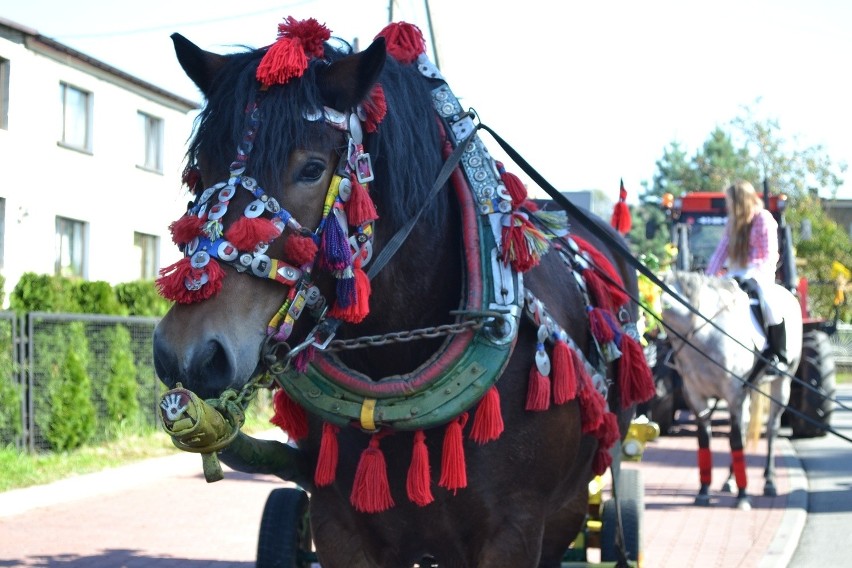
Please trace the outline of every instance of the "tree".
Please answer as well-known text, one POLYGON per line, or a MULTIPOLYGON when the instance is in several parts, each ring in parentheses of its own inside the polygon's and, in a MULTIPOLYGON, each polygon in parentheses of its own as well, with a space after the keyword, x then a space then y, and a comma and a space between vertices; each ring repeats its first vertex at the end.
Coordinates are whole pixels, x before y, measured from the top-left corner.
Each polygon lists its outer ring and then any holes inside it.
MULTIPOLYGON (((792 229, 798 257, 804 262, 799 272, 813 283, 829 283, 831 262, 835 261, 852 268, 852 238, 827 217, 821 206, 818 194, 835 197, 848 165, 832 161, 821 145, 801 147, 796 140, 783 137, 778 119, 758 117, 759 98, 753 106, 744 106, 742 114, 731 120, 728 130, 717 126, 692 158, 677 140, 664 149, 662 158, 656 162, 656 170, 651 185, 643 184, 645 190, 639 201, 652 207, 644 207, 634 213, 635 222, 629 238, 636 244, 637 254, 652 254, 660 258, 666 257, 662 246, 666 240, 658 235, 650 240, 645 234, 646 222, 662 224, 663 215, 658 205, 664 193, 677 197, 686 192, 701 191, 721 191, 735 179, 747 179, 760 189, 765 179, 772 194, 784 193, 788 196, 787 220, 792 229), (801 221, 809 220, 814 237, 808 240, 801 238, 801 221)), ((830 316, 832 291, 810 288, 815 299, 811 309, 815 315, 826 317, 830 316)), ((841 317, 850 318, 848 310, 841 317)))

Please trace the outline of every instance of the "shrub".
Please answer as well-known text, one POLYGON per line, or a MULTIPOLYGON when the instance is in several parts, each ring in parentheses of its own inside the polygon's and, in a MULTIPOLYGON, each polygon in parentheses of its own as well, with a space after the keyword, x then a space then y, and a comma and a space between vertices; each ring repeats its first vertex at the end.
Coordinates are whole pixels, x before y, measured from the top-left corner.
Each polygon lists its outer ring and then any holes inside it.
POLYGON ((159 295, 153 282, 151 281, 135 281, 115 285, 115 292, 118 302, 127 308, 127 314, 138 316, 161 317, 167 312, 172 303, 159 295))
POLYGON ((69 349, 66 354, 64 364, 59 371, 57 388, 52 389, 50 400, 52 410, 43 435, 53 449, 64 451, 78 448, 90 440, 96 429, 96 414, 92 399, 91 384, 82 359, 73 349, 69 349))

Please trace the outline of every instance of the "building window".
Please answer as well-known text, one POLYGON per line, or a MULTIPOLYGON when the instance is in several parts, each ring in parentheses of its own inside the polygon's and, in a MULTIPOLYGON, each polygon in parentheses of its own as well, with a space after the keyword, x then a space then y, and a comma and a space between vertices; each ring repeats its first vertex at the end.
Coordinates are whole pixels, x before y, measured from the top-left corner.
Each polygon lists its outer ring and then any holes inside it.
POLYGON ((153 280, 158 276, 159 256, 159 237, 153 235, 136 232, 134 234, 134 246, 140 262, 140 278, 143 280, 153 280))
POLYGON ((62 126, 60 143, 71 148, 91 152, 91 127, 92 95, 65 83, 60 83, 60 90, 62 109, 62 126))
POLYGON ((57 216, 56 221, 56 228, 55 275, 67 277, 86 277, 86 259, 85 254, 87 247, 87 226, 85 222, 57 216))
POLYGON ((142 168, 152 171, 162 173, 163 137, 163 120, 142 112, 138 112, 138 120, 140 127, 142 148, 140 153, 138 165, 142 168))
POLYGON ((9 81, 10 63, 7 59, 0 58, 0 129, 8 130, 9 93, 9 81))

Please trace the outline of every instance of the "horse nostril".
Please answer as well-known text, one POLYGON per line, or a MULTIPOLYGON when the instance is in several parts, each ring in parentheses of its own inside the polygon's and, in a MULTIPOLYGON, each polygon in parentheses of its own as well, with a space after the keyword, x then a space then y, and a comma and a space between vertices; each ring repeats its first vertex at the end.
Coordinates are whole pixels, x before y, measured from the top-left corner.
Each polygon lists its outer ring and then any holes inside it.
POLYGON ((170 344, 155 336, 154 345, 154 361, 157 374, 163 384, 170 388, 174 388, 176 384, 180 383, 203 399, 216 397, 235 383, 235 368, 225 346, 215 338, 193 344, 182 350, 183 356, 179 356, 177 350, 170 344))

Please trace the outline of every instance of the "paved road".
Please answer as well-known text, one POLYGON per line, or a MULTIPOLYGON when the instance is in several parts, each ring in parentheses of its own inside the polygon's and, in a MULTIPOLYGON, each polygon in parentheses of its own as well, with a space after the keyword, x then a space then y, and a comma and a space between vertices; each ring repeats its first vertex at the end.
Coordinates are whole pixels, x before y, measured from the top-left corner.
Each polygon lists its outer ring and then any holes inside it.
MULTIPOLYGON (((852 565, 852 554, 849 549, 849 530, 852 525, 852 443, 829 433, 826 437, 794 441, 794 447, 803 464, 809 483, 809 503, 807 520, 795 555, 789 565, 793 568, 817 568, 852 565)), ((852 439, 852 412, 846 408, 852 407, 852 385, 846 384, 838 387, 837 398, 841 405, 832 414, 832 427, 847 438, 852 439)))

